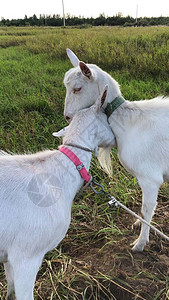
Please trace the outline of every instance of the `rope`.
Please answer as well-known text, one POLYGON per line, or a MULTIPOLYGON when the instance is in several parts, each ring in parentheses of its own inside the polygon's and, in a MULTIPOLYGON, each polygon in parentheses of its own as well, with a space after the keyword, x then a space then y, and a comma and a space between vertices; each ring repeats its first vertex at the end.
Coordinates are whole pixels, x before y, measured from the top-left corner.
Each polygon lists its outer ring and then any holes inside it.
POLYGON ((138 219, 143 223, 150 227, 152 229, 156 232, 162 237, 169 241, 169 237, 168 236, 164 234, 159 230, 155 227, 142 218, 131 210, 117 200, 112 196, 110 196, 111 201, 110 199, 109 204, 112 208, 112 206, 118 207, 119 206, 121 207, 129 213, 138 219))
POLYGON ((90 174, 90 179, 85 185, 79 192, 77 195, 77 198, 89 185, 90 187, 94 193, 99 194, 103 193, 110 199, 108 203, 110 207, 116 206, 115 207, 121 206, 119 207, 121 207, 133 216, 148 226, 160 235, 160 236, 168 241, 169 241, 169 237, 166 235, 162 233, 162 232, 152 225, 145 220, 130 209, 128 208, 117 200, 116 198, 109 194, 104 191, 104 187, 100 184, 93 180, 92 176, 90 174), (98 192, 95 187, 94 189, 93 185, 99 187, 99 188, 98 192), (92 186, 92 182, 93 184, 92 186))

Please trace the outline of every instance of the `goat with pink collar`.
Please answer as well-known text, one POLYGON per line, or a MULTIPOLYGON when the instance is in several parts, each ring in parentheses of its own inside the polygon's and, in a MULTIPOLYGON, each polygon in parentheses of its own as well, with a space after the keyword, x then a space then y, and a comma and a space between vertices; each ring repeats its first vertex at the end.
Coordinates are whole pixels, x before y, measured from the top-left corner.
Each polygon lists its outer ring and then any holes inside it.
POLYGON ((77 192, 83 184, 84 180, 88 181, 89 177, 88 172, 92 155, 92 152, 97 152, 97 148, 101 146, 106 147, 114 143, 114 136, 106 120, 106 115, 102 114, 100 109, 104 103, 107 91, 105 90, 102 97, 99 97, 94 105, 77 113, 69 126, 59 132, 54 134, 55 137, 64 136, 63 145, 60 150, 46 151, 30 155, 9 155, 2 152, 0 158, 0 261, 4 263, 5 272, 8 283, 8 300, 14 299, 14 292, 17 300, 33 300, 33 289, 36 276, 45 254, 57 246, 64 237, 68 229, 71 218, 71 210, 72 202, 77 192))
MULTIPOLYGON (((108 94, 105 102, 103 106, 103 113, 106 113, 110 127, 114 134, 114 146, 116 145, 118 149, 118 156, 121 163, 132 175, 136 177, 142 190, 142 213, 145 220, 150 223, 157 204, 157 199, 159 187, 165 182, 169 182, 169 98, 160 97, 150 100, 136 101, 130 102, 123 99, 119 85, 112 77, 97 66, 92 64, 86 64, 80 61, 76 55, 68 48, 67 53, 74 67, 65 74, 64 82, 66 87, 66 93, 64 115, 68 122, 70 122, 74 114, 79 110, 86 107, 90 107, 93 103, 94 96, 98 96, 104 85, 108 85, 108 94)), ((133 251, 142 251, 149 240, 149 227, 143 223, 139 238, 134 242, 133 251)), ((105 158, 105 149, 100 149, 98 158, 103 167, 110 171, 111 160, 105 158)))

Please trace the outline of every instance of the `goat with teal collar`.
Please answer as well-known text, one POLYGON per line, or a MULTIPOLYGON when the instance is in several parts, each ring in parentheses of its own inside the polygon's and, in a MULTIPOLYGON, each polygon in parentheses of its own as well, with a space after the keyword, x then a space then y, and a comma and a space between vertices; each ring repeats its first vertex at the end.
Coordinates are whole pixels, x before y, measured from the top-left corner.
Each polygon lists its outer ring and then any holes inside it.
MULTIPOLYGON (((64 82, 66 89, 66 93, 64 113, 66 120, 70 122, 74 114, 79 110, 86 107, 90 107, 93 103, 95 96, 98 96, 104 85, 108 84, 108 94, 105 102, 103 106, 103 113, 107 114, 108 121, 114 135, 113 141, 114 147, 118 146, 118 156, 121 163, 132 175, 136 177, 142 190, 142 213, 144 218, 147 222, 151 222, 157 203, 158 190, 164 181, 169 181, 169 98, 159 97, 150 100, 136 101, 131 102, 127 101, 122 97, 119 84, 108 74, 95 65, 91 64, 86 64, 80 61, 76 55, 68 48, 67 53, 74 67, 65 74, 64 82)), ((142 224, 140 235, 138 239, 134 242, 133 251, 142 251, 149 240, 149 226, 142 224)), ((98 158, 102 166, 107 170, 111 170, 111 161, 106 158, 105 149, 99 149, 98 158)), ((106 149, 108 155, 110 150, 106 149)))

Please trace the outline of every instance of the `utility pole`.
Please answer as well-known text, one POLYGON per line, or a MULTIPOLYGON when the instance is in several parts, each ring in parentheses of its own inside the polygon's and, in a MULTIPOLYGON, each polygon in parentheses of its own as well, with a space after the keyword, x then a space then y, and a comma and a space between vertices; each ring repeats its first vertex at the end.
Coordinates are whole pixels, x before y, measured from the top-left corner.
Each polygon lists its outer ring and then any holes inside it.
POLYGON ((138 5, 137 3, 136 10, 136 26, 137 28, 138 18, 138 5))
POLYGON ((65 28, 65 18, 64 5, 64 0, 62 0, 62 4, 63 12, 63 25, 65 28))

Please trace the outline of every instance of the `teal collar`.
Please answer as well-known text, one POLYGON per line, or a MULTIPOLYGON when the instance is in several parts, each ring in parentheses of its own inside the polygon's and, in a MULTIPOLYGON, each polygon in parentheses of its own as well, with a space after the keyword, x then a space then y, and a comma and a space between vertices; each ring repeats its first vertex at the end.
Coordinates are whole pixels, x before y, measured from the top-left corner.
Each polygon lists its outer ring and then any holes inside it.
POLYGON ((123 97, 121 96, 116 97, 111 103, 108 103, 105 109, 105 112, 108 118, 109 118, 112 113, 125 101, 123 97))

